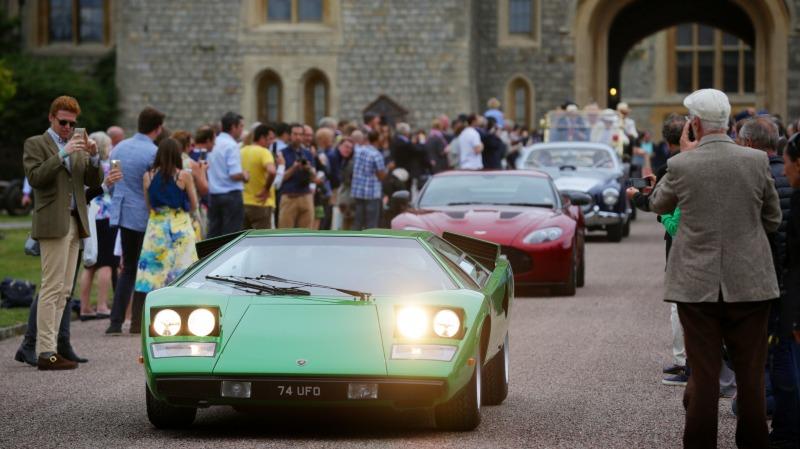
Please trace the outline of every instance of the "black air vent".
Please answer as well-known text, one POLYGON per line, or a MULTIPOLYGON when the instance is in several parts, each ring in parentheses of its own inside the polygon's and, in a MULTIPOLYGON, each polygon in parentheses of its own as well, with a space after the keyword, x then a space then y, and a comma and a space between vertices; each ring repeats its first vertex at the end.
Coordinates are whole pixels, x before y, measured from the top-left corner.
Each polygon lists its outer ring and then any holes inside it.
POLYGON ((500 213, 500 219, 511 219, 516 217, 521 214, 521 212, 513 211, 504 211, 500 213))
POLYGON ((465 212, 455 211, 449 211, 445 213, 450 217, 454 219, 464 219, 466 214, 465 212))

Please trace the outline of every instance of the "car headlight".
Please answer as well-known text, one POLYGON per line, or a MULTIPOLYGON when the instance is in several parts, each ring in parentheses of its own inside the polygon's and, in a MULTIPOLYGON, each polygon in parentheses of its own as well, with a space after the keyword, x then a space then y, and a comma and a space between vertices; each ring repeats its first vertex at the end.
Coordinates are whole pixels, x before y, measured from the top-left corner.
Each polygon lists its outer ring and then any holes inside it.
POLYGON ((614 188, 606 188, 602 193, 603 197, 603 201, 606 205, 610 206, 614 206, 618 202, 619 198, 619 193, 618 189, 614 188))
POLYGON ((459 316, 454 311, 447 309, 443 309, 436 313, 434 317, 433 324, 434 333, 439 337, 450 338, 458 333, 461 325, 459 316))
POLYGON ((213 313, 207 309, 200 308, 193 311, 189 316, 187 323, 189 332, 196 336, 207 336, 214 330, 216 323, 216 319, 213 313))
POLYGON ((397 328, 401 335, 407 338, 414 339, 419 338, 429 332, 428 314, 421 308, 411 306, 413 307, 406 307, 398 311, 396 319, 397 328))
POLYGON ((524 243, 529 244, 534 244, 547 242, 556 240, 561 237, 563 232, 561 228, 557 227, 548 227, 550 228, 545 228, 534 231, 526 236, 523 240, 524 243))
POLYGON ((157 312, 153 320, 153 329, 158 336, 173 336, 179 334, 182 324, 180 315, 175 311, 171 309, 163 309, 157 312))

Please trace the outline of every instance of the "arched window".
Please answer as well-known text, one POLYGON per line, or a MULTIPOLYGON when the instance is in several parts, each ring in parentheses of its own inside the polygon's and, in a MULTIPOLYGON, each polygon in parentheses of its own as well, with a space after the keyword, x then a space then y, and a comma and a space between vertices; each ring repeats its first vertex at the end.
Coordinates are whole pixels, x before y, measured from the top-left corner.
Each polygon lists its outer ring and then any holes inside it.
POLYGON ((282 84, 279 76, 271 70, 264 71, 259 79, 258 88, 258 120, 262 123, 278 122, 282 120, 282 84))
POLYGON ((532 120, 532 108, 533 98, 531 86, 528 81, 521 77, 516 77, 509 83, 506 96, 507 110, 506 118, 513 120, 515 124, 523 126, 530 127, 532 120))
POLYGON ((320 71, 315 69, 308 72, 304 78, 304 115, 305 123, 315 127, 320 119, 329 115, 329 83, 327 77, 320 71))

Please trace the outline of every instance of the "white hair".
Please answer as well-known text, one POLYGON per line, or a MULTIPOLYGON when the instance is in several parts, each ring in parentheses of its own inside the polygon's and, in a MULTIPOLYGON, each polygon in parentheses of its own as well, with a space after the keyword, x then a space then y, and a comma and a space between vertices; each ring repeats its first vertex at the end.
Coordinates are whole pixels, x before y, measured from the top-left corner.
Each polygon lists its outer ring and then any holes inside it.
POLYGON ((401 122, 396 125, 396 128, 397 132, 403 135, 409 135, 411 131, 409 123, 401 122))
POLYGON ((112 143, 111 139, 107 133, 102 131, 97 131, 89 135, 89 138, 93 140, 97 143, 98 153, 103 160, 107 159, 109 155, 109 151, 112 143))
POLYGON ((712 130, 723 130, 727 131, 728 127, 728 120, 710 120, 700 119, 700 123, 705 133, 712 130))

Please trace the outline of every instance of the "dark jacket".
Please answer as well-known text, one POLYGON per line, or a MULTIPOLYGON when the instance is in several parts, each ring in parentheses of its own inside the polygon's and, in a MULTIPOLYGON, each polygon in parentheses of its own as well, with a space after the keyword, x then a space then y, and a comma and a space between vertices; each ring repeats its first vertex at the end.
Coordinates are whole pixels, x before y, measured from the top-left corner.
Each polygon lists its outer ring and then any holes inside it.
POLYGON ((784 271, 784 283, 785 293, 781 300, 782 304, 781 311, 784 316, 794 318, 784 320, 781 327, 781 331, 785 331, 792 326, 788 321, 794 321, 795 330, 800 328, 800 189, 795 189, 790 200, 790 211, 785 230, 786 234, 786 258, 783 265, 784 271))
POLYGON ((481 154, 484 169, 502 169, 502 161, 506 152, 506 145, 497 135, 491 132, 478 129, 484 149, 481 154))
POLYGON ((397 168, 403 168, 408 171, 410 176, 406 186, 410 189, 412 179, 418 179, 420 175, 427 172, 429 166, 427 149, 424 146, 415 144, 403 136, 397 136, 391 142, 390 146, 391 158, 395 163, 397 168))
POLYGON ((776 272, 781 282, 783 268, 783 264, 786 257, 786 231, 788 224, 792 196, 793 190, 784 174, 784 168, 783 157, 776 155, 769 155, 770 170, 779 196, 781 210, 783 215, 781 224, 777 232, 770 235, 770 241, 773 251, 773 257, 775 264, 776 272))

